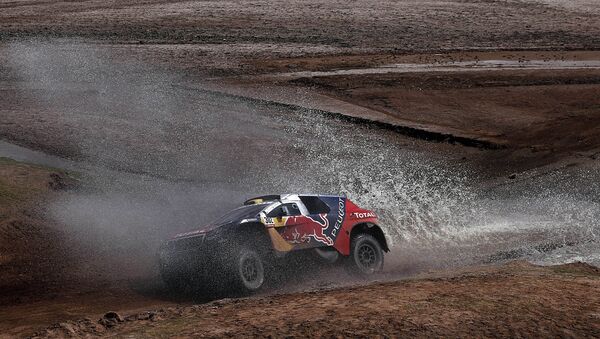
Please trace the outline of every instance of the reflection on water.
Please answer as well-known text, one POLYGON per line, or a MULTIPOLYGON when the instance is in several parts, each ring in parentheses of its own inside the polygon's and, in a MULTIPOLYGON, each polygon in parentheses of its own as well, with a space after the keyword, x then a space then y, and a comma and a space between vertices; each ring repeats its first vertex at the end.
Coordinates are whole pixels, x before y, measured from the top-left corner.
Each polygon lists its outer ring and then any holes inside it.
POLYGON ((277 74, 276 77, 289 78, 317 77, 322 76, 352 75, 399 73, 447 72, 464 72, 519 69, 520 70, 558 70, 581 69, 600 69, 600 60, 586 60, 582 61, 570 60, 477 60, 475 61, 447 61, 436 63, 427 64, 411 63, 393 64, 370 68, 348 69, 329 71, 309 71, 282 73, 277 74))

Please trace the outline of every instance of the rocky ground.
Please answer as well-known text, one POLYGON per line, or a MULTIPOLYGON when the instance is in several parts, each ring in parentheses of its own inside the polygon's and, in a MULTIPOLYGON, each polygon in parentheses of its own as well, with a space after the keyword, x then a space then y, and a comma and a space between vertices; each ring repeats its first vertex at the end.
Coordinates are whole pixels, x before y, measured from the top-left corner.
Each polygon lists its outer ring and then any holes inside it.
POLYGON ((76 336, 122 337, 126 336, 145 337, 335 337, 410 337, 429 338, 433 336, 452 337, 533 337, 540 336, 595 337, 600 334, 600 269, 583 264, 571 264, 549 267, 537 267, 520 261, 498 267, 487 267, 385 283, 373 283, 369 285, 245 299, 225 299, 201 305, 162 308, 140 313, 106 314, 100 319, 88 319, 60 323, 32 336, 38 338, 76 336))

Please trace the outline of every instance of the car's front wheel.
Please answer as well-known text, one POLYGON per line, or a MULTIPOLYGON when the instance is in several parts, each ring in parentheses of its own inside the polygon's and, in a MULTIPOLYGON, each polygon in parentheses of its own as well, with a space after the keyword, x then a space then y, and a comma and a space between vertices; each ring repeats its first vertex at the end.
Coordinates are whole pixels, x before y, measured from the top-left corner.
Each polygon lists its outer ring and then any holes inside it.
POLYGON ((179 269, 174 269, 163 264, 160 264, 160 273, 162 280, 165 284, 168 289, 172 292, 181 293, 185 291, 189 287, 190 279, 189 275, 185 274, 185 272, 179 269))
POLYGON ((347 267, 351 274, 362 277, 366 277, 382 270, 384 262, 383 251, 381 246, 377 240, 372 236, 368 234, 360 234, 352 238, 351 245, 351 250, 350 255, 347 260, 347 267))
POLYGON ((240 291, 245 294, 252 293, 260 290, 264 283, 265 279, 265 271, 264 262, 260 255, 254 250, 246 248, 243 248, 239 250, 234 262, 233 273, 235 282, 240 291))

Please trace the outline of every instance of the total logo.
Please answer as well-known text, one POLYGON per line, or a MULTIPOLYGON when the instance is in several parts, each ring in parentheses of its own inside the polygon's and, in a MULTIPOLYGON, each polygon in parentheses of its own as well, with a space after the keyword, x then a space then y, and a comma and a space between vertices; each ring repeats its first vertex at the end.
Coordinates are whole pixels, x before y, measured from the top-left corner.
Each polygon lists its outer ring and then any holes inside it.
POLYGON ((376 214, 373 212, 355 212, 350 215, 354 218, 360 219, 367 218, 376 218, 376 214))

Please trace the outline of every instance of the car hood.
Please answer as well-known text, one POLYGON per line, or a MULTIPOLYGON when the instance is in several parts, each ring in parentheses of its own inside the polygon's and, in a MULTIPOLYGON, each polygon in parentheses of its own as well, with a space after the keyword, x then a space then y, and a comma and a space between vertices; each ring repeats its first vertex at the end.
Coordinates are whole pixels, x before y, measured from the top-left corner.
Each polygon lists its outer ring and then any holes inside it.
POLYGON ((221 228, 248 222, 258 222, 258 213, 266 207, 266 205, 262 204, 260 205, 255 205, 243 206, 230 211, 214 221, 210 223, 187 232, 176 234, 172 239, 188 237, 204 234, 218 228, 221 228))

